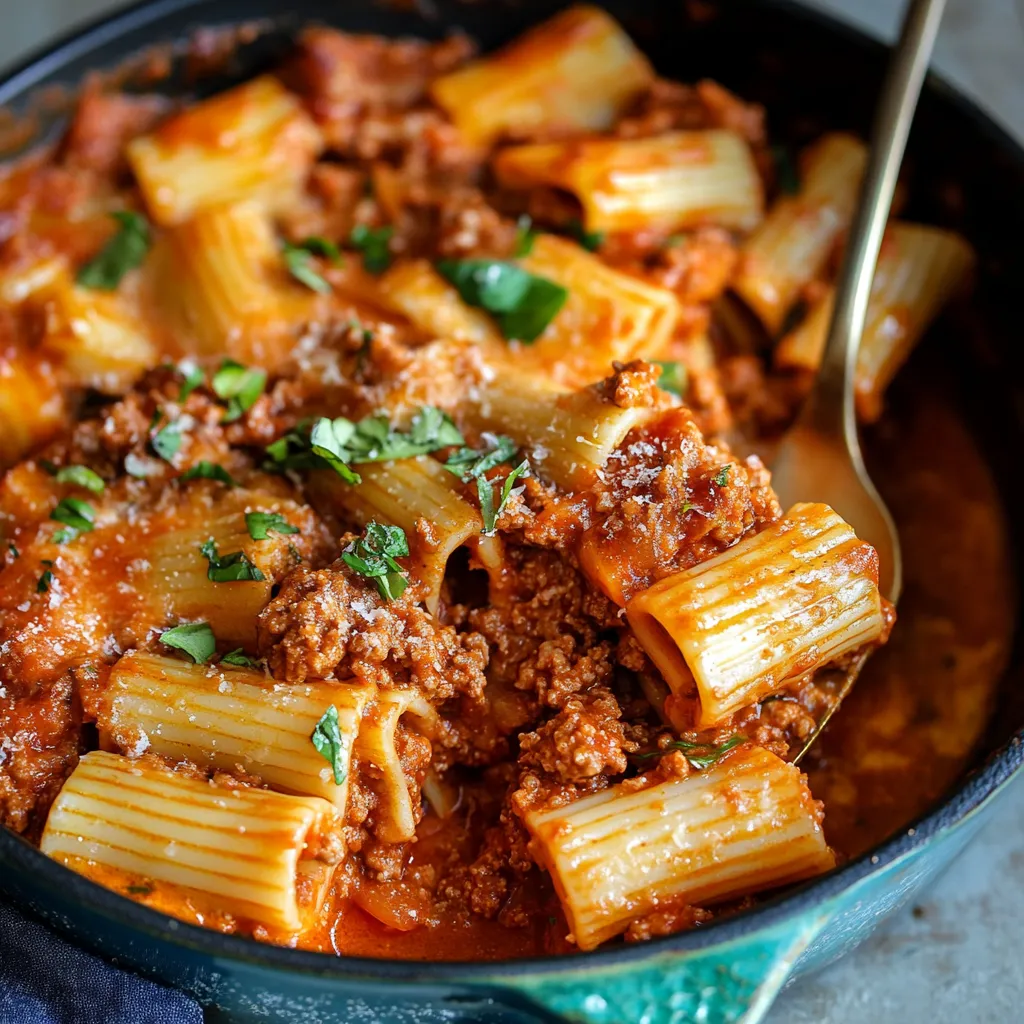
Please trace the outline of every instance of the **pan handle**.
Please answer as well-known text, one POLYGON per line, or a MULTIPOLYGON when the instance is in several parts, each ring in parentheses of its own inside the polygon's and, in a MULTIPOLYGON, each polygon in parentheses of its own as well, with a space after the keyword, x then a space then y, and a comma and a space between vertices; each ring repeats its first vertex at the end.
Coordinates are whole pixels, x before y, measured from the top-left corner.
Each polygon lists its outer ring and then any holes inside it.
POLYGON ((759 1024, 792 971, 793 965, 828 920, 828 915, 819 913, 796 917, 729 942, 693 951, 656 953, 632 963, 598 969, 573 968, 570 960, 560 972, 521 975, 509 981, 509 987, 540 1011, 541 1020, 579 1024, 759 1024))

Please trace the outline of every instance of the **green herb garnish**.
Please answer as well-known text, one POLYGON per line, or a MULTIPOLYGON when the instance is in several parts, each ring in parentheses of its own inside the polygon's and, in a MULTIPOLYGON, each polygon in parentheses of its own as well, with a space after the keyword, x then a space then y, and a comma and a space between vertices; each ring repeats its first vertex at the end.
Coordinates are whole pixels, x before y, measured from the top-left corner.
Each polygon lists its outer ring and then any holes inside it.
POLYGON ((597 251, 605 241, 606 233, 602 231, 587 231, 579 218, 572 218, 566 226, 569 234, 584 248, 591 252, 597 251))
POLYGON ((181 625, 166 630, 159 637, 160 642, 166 646, 184 651, 196 664, 204 664, 216 651, 216 640, 212 629, 208 622, 201 622, 181 625))
POLYGON ((241 550, 224 556, 219 556, 217 544, 212 538, 200 546, 200 552, 208 561, 208 579, 215 582, 264 581, 266 578, 262 571, 241 550))
POLYGON ((354 572, 372 580, 375 584, 381 597, 387 601, 397 598, 403 593, 408 585, 407 575, 396 559, 409 556, 409 548, 405 531, 400 527, 371 521, 366 525, 363 537, 351 543, 341 554, 342 561, 354 572))
POLYGON ((91 469, 85 466, 77 465, 66 466, 60 469, 47 465, 47 470, 51 472, 57 482, 71 484, 88 490, 96 494, 102 493, 105 488, 105 483, 102 478, 91 469))
POLYGON ((739 735, 734 735, 718 746, 704 743, 698 743, 682 740, 673 741, 663 748, 645 753, 633 755, 636 760, 643 761, 661 757, 673 750, 678 750, 682 751, 691 765, 699 770, 705 769, 720 759, 728 752, 745 741, 746 737, 739 735))
POLYGON ((363 265, 368 272, 375 274, 383 273, 391 264, 390 240, 394 233, 394 228, 390 226, 376 228, 361 224, 354 227, 349 238, 349 243, 363 254, 363 265))
POLYGON ((317 723, 311 735, 311 740, 314 747, 331 765, 335 785, 342 785, 345 781, 344 757, 346 752, 345 742, 340 730, 337 708, 331 704, 317 723))
POLYGON ((444 467, 464 481, 479 477, 501 464, 512 461, 518 451, 518 445, 509 437, 502 435, 491 435, 485 448, 478 449, 463 447, 452 453, 445 462, 444 467))
POLYGON ((199 387, 205 383, 205 373, 199 366, 182 363, 176 369, 183 376, 183 381, 179 390, 178 401, 183 402, 199 387))
POLYGON ((9 541, 7 545, 8 551, 11 555, 14 560, 20 557, 20 551, 13 542, 9 541))
POLYGON ((678 361, 654 361, 654 363, 662 368, 662 373, 658 381, 658 387, 682 398, 688 387, 688 373, 685 365, 678 361))
MULTIPOLYGON (((170 422, 152 435, 150 445, 154 453, 168 463, 172 462, 174 456, 180 449, 182 442, 182 426, 177 422, 170 422)), ((160 415, 158 412, 154 417, 154 428, 160 421, 160 415)))
POLYGON ((441 260, 437 265, 438 272, 455 286, 463 300, 469 305, 483 309, 493 316, 505 338, 530 343, 539 337, 566 303, 569 293, 567 289, 551 280, 530 273, 513 262, 483 259, 441 260))
POLYGON ((184 480, 201 479, 209 479, 224 483, 230 487, 236 486, 236 482, 222 465, 202 460, 183 472, 180 479, 184 480))
POLYGON ((44 571, 38 579, 36 589, 38 593, 42 594, 48 592, 54 577, 52 572, 53 560, 41 560, 41 564, 45 567, 44 571))
POLYGON ((152 886, 144 885, 129 885, 126 890, 128 894, 139 895, 147 895, 153 892, 152 886))
POLYGON ((220 663, 237 667, 252 668, 257 668, 260 660, 251 658, 245 654, 243 648, 240 647, 226 654, 220 659, 220 663))
POLYGON ((257 512, 245 512, 245 521, 250 537, 254 540, 259 541, 267 539, 270 532, 286 535, 296 534, 300 532, 298 528, 288 522, 282 514, 274 512, 257 512))
POLYGON ((66 497, 60 501, 50 514, 50 519, 65 525, 67 529, 58 531, 53 538, 54 543, 64 543, 73 539, 80 533, 88 532, 94 529, 96 511, 88 502, 71 497, 66 497))
POLYGON ((483 536, 493 535, 496 529, 496 523, 504 510, 512 493, 516 481, 529 470, 529 462, 524 460, 508 474, 501 488, 499 501, 495 507, 494 497, 496 485, 491 484, 484 476, 477 476, 477 488, 483 522, 483 536))
POLYGON ((717 486, 722 487, 727 486, 729 481, 729 475, 731 468, 731 464, 725 464, 719 471, 714 478, 714 481, 717 486))
POLYGON ((298 243, 285 243, 283 247, 283 257, 289 273, 297 280, 318 293, 325 294, 331 292, 331 284, 311 265, 311 259, 314 255, 319 256, 338 266, 342 261, 342 255, 337 245, 323 237, 313 236, 298 243))
POLYGON ((518 220, 513 254, 515 258, 527 257, 532 252, 538 232, 534 227, 531 216, 523 214, 518 220))
POLYGON ((148 223, 143 215, 130 211, 115 211, 110 215, 121 226, 93 259, 80 268, 76 279, 78 284, 93 289, 111 291, 116 289, 127 272, 142 264, 150 244, 150 233, 148 223))
POLYGON ((216 395, 227 404, 227 409, 221 422, 228 423, 239 419, 257 400, 264 393, 267 377, 265 370, 248 368, 233 360, 225 359, 212 379, 211 386, 216 395))

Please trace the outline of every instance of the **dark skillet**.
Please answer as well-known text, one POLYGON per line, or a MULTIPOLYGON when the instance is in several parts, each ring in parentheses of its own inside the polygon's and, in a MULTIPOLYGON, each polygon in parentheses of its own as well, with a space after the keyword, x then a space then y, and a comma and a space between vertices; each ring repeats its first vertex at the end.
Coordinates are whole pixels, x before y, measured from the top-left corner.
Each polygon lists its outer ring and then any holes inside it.
MULTIPOLYGON (((1018 641, 990 730, 969 771, 938 807, 872 852, 817 880, 749 911, 686 934, 576 956, 504 963, 416 963, 335 957, 272 947, 182 924, 87 881, 43 856, 18 837, 0 829, 0 891, 84 947, 197 995, 219 1020, 343 1024, 361 1022, 581 1020, 601 1024, 757 1021, 792 970, 808 970, 844 953, 942 871, 977 831, 1006 784, 1024 763, 1022 661, 1018 641)), ((971 239, 983 257, 972 330, 945 329, 932 342, 935 358, 954 368, 964 412, 989 456, 1007 509, 1023 507, 1018 466, 1024 409, 1019 286, 1024 276, 1024 152, 977 109, 942 83, 932 80, 922 102, 910 148, 915 218, 956 228, 971 239), (963 199, 952 207, 948 183, 959 182, 963 199)), ((827 128, 866 132, 884 55, 878 44, 787 2, 728 0, 713 19, 689 20, 684 2, 630 0, 604 3, 628 28, 664 74, 687 82, 708 76, 769 107, 774 135, 798 144, 827 128)), ((199 92, 214 90, 272 64, 296 28, 314 20, 351 30, 438 37, 457 24, 490 49, 565 4, 535 0, 516 3, 425 0, 428 16, 361 0, 153 0, 97 23, 32 58, 0 85, 0 106, 24 111, 29 95, 50 84, 75 86, 90 69, 115 67, 140 49, 180 40, 195 28, 266 19, 262 35, 240 49, 230 69, 199 83, 199 92)), ((162 87, 178 95, 189 87, 179 72, 162 87)), ((44 117, 41 132, 58 130, 59 118, 44 117)), ((1018 551, 1012 571, 1023 578, 1018 551)))

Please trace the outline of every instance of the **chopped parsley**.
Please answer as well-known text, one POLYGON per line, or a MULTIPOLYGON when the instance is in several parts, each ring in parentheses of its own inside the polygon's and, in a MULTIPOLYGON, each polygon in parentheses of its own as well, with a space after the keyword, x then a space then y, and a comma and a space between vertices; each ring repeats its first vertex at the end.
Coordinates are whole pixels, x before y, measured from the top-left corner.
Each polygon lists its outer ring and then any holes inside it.
POLYGON ((349 243, 363 254, 363 265, 368 272, 379 275, 391 265, 391 255, 389 244, 395 230, 392 226, 376 227, 361 224, 354 227, 349 238, 349 243))
POLYGON ((566 226, 569 234, 584 248, 591 252, 596 252, 606 240, 606 233, 602 231, 587 231, 579 218, 572 218, 566 226))
POLYGON ((54 577, 52 572, 53 560, 41 560, 41 564, 45 567, 44 571, 38 579, 36 589, 38 593, 43 594, 48 592, 54 577))
POLYGON ((202 664, 208 661, 216 651, 216 640, 211 626, 206 621, 181 625, 166 630, 159 637, 160 642, 166 646, 183 651, 197 664, 202 664))
POLYGON ((45 469, 54 476, 56 482, 69 484, 86 489, 96 494, 102 493, 105 488, 105 483, 101 477, 88 467, 79 465, 72 465, 58 469, 50 463, 43 463, 45 469))
POLYGON ((699 743, 683 740, 674 740, 665 747, 651 752, 634 755, 635 759, 641 761, 659 758, 673 750, 678 750, 682 751, 692 766, 699 770, 706 769, 720 759, 731 750, 745 741, 745 737, 741 735, 734 735, 718 746, 705 743, 699 743))
POLYGON ((531 343, 539 337, 565 304, 569 294, 567 289, 551 280, 531 273, 513 262, 487 259, 441 260, 436 268, 458 291, 463 301, 472 306, 483 309, 493 316, 505 338, 531 343))
POLYGON ((153 891, 153 887, 148 885, 129 885, 126 890, 128 894, 139 895, 150 895, 153 891))
POLYGON ((258 511, 245 513, 246 526, 250 536, 254 540, 259 541, 267 539, 270 532, 286 535, 296 534, 300 532, 298 528, 288 522, 282 514, 274 512, 262 512, 258 511))
POLYGON ((513 460, 518 451, 518 444, 506 435, 485 435, 486 447, 478 449, 463 446, 449 456, 444 465, 446 469, 458 476, 465 482, 471 479, 477 478, 499 465, 513 460))
MULTIPOLYGON (((169 464, 180 449, 182 442, 182 425, 177 422, 171 422, 154 432, 150 440, 150 445, 154 453, 169 464)), ((158 426, 161 417, 158 412, 154 417, 153 427, 158 426)))
POLYGON ((224 483, 230 487, 236 486, 236 482, 224 467, 218 464, 203 460, 191 467, 181 475, 181 480, 208 479, 224 483))
POLYGON ((200 547, 200 552, 208 561, 208 579, 215 582, 264 581, 266 578, 262 571, 240 550, 224 556, 219 556, 217 542, 211 538, 200 547))
POLYGON ((119 228, 94 258, 80 268, 76 279, 78 284, 91 289, 111 291, 116 289, 125 275, 143 262, 150 245, 150 234, 148 222, 141 214, 130 211, 115 211, 110 216, 119 223, 119 228))
POLYGON ((662 373, 658 381, 658 386, 669 393, 682 397, 688 388, 688 373, 684 364, 678 361, 654 361, 654 364, 661 367, 662 373))
POLYGON ((714 481, 717 486, 722 487, 727 486, 729 482, 729 474, 732 467, 731 464, 725 464, 718 472, 714 478, 714 481))
POLYGON ((283 249, 283 258, 289 273, 298 281, 314 291, 323 294, 331 292, 331 284, 310 264, 313 255, 321 257, 336 265, 341 265, 342 255, 336 244, 320 236, 311 236, 298 243, 285 243, 283 249))
POLYGON ((50 514, 50 519, 64 524, 66 528, 56 532, 52 538, 54 543, 64 543, 74 539, 78 534, 94 530, 96 510, 88 502, 71 497, 66 497, 60 501, 50 514))
POLYGON ((529 462, 524 460, 509 473, 501 487, 499 500, 495 504, 495 496, 497 484, 493 484, 482 475, 476 476, 478 496, 483 524, 483 536, 489 536, 495 533, 497 521, 500 517, 513 493, 521 493, 513 490, 514 486, 518 479, 529 471, 529 462))
POLYGON ((9 541, 7 545, 8 550, 14 560, 20 557, 20 552, 14 542, 9 541))
POLYGON ((352 571, 373 581, 381 597, 387 601, 397 598, 403 593, 408 585, 407 575, 396 559, 410 555, 406 533, 400 527, 371 521, 366 525, 363 537, 349 544, 341 554, 341 558, 352 571))
POLYGON ((178 397, 178 402, 183 402, 199 387, 205 383, 205 372, 198 366, 186 363, 182 363, 176 368, 183 378, 178 397))
POLYGON ((433 406, 422 406, 413 418, 408 432, 393 428, 386 416, 370 416, 356 423, 344 417, 332 419, 324 417, 315 422, 307 437, 302 430, 293 431, 267 447, 272 467, 282 469, 332 468, 349 484, 361 483, 360 475, 350 468, 351 464, 397 460, 425 454, 453 445, 460 445, 464 440, 459 430, 445 413, 433 406))
POLYGON ((226 423, 238 420, 257 400, 263 393, 266 385, 267 375, 264 370, 248 368, 233 360, 225 359, 213 377, 211 384, 213 390, 218 397, 227 403, 227 409, 221 422, 226 423))
POLYGON ((519 258, 527 256, 532 252, 538 232, 534 227, 530 216, 524 214, 517 220, 517 229, 514 246, 514 257, 519 258))
POLYGON ((245 654, 243 648, 240 647, 226 654, 220 659, 220 663, 237 667, 252 668, 257 668, 260 660, 251 658, 245 654))
POLYGON ((340 730, 337 707, 331 704, 314 727, 310 738, 313 745, 331 766, 334 781, 336 785, 343 785, 346 777, 344 762, 346 750, 345 742, 340 730))

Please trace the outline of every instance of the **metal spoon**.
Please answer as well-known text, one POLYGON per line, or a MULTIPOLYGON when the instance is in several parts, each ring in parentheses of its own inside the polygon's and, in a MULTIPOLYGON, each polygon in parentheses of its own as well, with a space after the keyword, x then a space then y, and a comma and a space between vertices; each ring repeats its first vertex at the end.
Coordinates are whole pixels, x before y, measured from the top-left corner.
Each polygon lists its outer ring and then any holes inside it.
MULTIPOLYGON (((828 503, 853 526, 858 536, 874 546, 879 554, 881 591, 894 604, 901 592, 902 572, 899 539, 892 517, 865 469, 858 437, 854 403, 854 382, 858 349, 865 324, 873 277, 909 133, 946 0, 909 0, 900 39, 890 63, 873 129, 871 151, 859 202, 839 276, 833 317, 817 380, 796 423, 782 440, 773 467, 773 484, 785 509, 797 501, 813 500, 828 503)), ((855 681, 865 658, 859 658, 845 674, 838 696, 794 760, 802 759, 855 681)))

